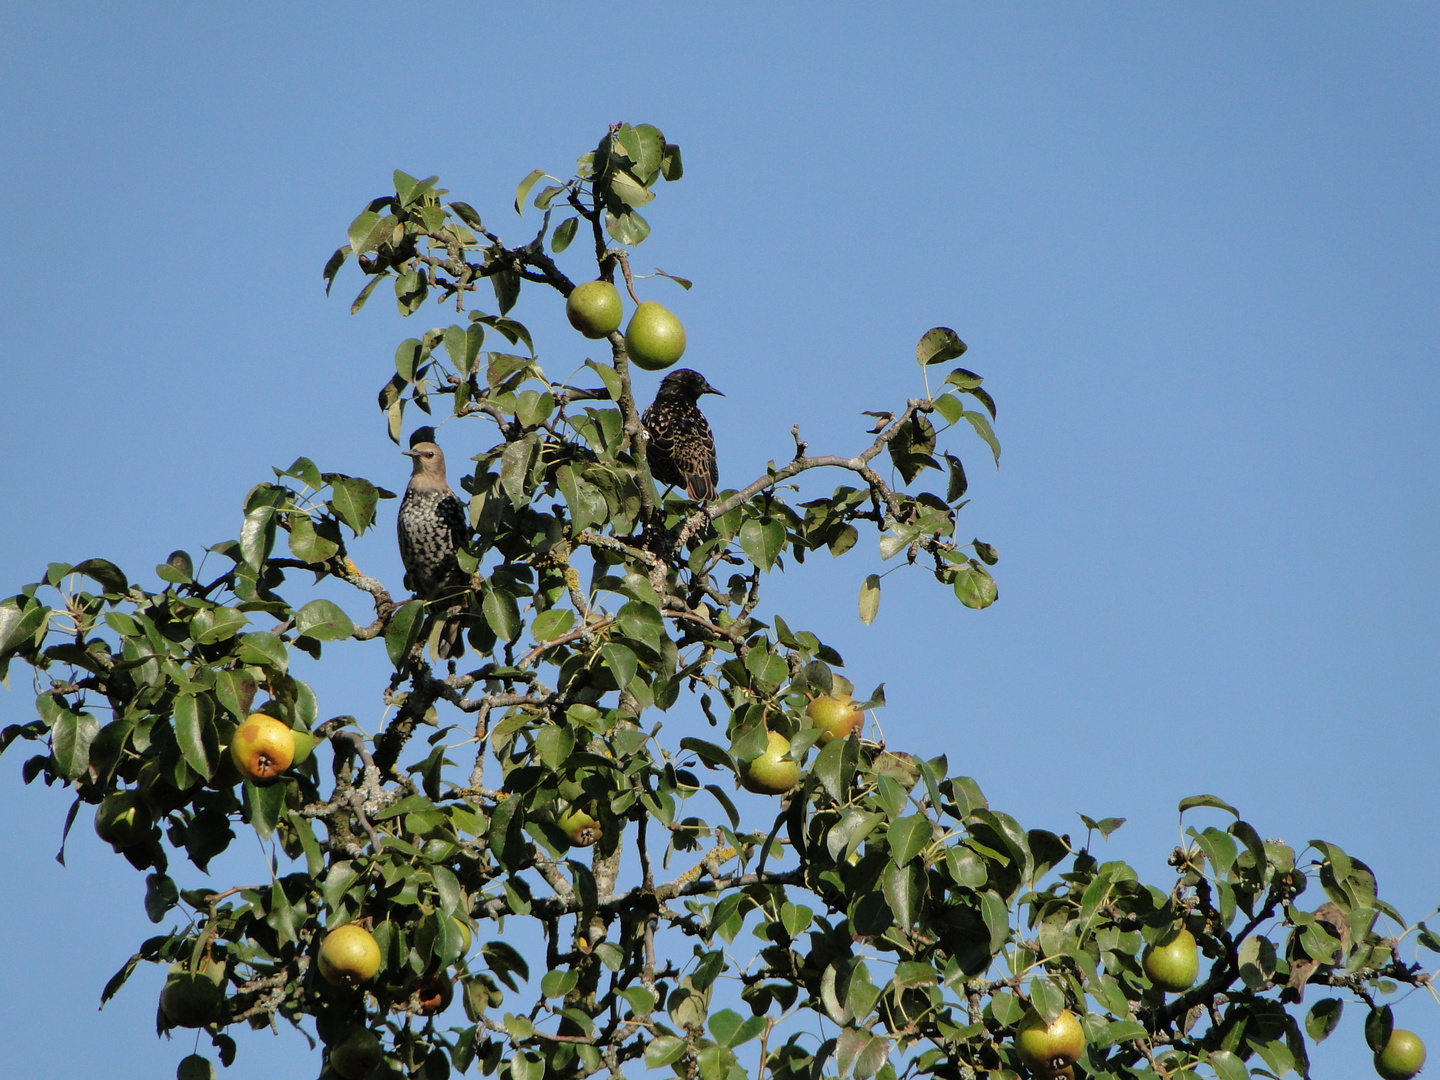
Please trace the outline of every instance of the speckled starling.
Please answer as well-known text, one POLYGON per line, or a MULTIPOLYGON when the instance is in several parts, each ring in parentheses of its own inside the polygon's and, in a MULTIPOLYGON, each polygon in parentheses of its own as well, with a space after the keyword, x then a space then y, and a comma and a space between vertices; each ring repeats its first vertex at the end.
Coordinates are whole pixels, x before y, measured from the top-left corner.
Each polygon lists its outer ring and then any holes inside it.
MULTIPOLYGON (((465 506, 447 483, 443 451, 433 442, 419 442, 403 453, 413 461, 412 475, 398 511, 397 528, 401 559, 406 571, 406 582, 417 597, 429 600, 456 600, 468 585, 468 578, 457 561, 456 551, 470 533, 465 506)), ((462 619, 450 618, 436 648, 441 659, 463 654, 462 619)), ((453 604, 450 609, 454 612, 461 605, 453 604)))
POLYGON ((691 369, 677 369, 665 377, 652 404, 643 412, 642 423, 648 436, 647 459, 652 476, 660 483, 684 487, 690 498, 703 501, 715 498, 718 480, 718 467, 713 437, 709 424, 697 406, 698 398, 705 393, 725 396, 709 385, 703 376, 691 369))

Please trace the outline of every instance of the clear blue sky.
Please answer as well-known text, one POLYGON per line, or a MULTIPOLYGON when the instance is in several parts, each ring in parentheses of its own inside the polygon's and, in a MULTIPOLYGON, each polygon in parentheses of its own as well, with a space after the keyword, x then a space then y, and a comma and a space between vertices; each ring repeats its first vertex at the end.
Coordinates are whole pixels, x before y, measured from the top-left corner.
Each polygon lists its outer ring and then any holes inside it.
MULTIPOLYGON (((861 410, 894 406, 917 392, 913 342, 930 325, 954 326, 998 401, 1003 469, 988 469, 979 443, 964 446, 974 497, 960 528, 999 547, 1000 604, 981 614, 958 608, 923 573, 890 575, 874 627, 854 619, 856 588, 879 559, 871 552, 771 582, 792 626, 814 627, 843 652, 859 685, 888 684, 884 726, 893 747, 940 751, 1026 826, 1075 830, 1077 812, 1130 818, 1106 849, 1162 883, 1181 797, 1209 791, 1233 801, 1266 838, 1333 840, 1373 865, 1385 895, 1413 920, 1440 903, 1435 774, 1440 694, 1440 375, 1440 8, 1422 4, 741 4, 117 5, 50 2, 0 12, 0 170, 8 215, 0 284, 0 361, 8 407, 0 432, 0 595, 40 576, 47 561, 105 556, 141 577, 173 548, 199 549, 237 534, 244 491, 297 456, 399 488, 407 466, 384 436, 374 401, 399 338, 451 320, 433 307, 404 324, 382 294, 352 319, 353 266, 327 300, 319 270, 367 199, 385 192, 393 168, 441 179, 512 242, 534 232, 509 209, 516 182, 536 165, 562 175, 612 120, 655 123, 684 148, 686 179, 662 189, 636 262, 695 279, 692 293, 652 280, 644 288, 686 320, 692 364, 728 395, 710 405, 725 485, 741 485, 788 452, 794 422, 819 453, 862 446, 861 410)), ((101 1013, 99 988, 146 934, 141 880, 79 821, 64 870, 53 861, 68 797, 19 784, 20 746, 0 758, 0 1047, 16 1077, 168 1076, 190 1045, 152 1036, 159 971, 144 972, 101 1013)), ((376 716, 384 670, 356 646, 340 673, 313 673, 325 713, 376 716)), ((244 1035, 235 1077, 310 1078, 319 1068, 297 1036, 244 1035)), ((528 290, 520 305, 550 372, 569 371, 585 354, 549 298, 528 290)), ((1314 1055, 1317 1076, 1368 1074, 1357 1009, 1314 1055)), ((355 554, 398 589, 392 504, 355 554)), ((1436 1003, 1414 994, 1397 1011, 1440 1052, 1436 1003)), ((32 697, 20 668, 0 696, 0 724, 29 719, 32 697)), ((263 874, 258 854, 237 849, 225 873, 263 874)), ((452 424, 440 440, 463 461, 469 432, 452 424)))

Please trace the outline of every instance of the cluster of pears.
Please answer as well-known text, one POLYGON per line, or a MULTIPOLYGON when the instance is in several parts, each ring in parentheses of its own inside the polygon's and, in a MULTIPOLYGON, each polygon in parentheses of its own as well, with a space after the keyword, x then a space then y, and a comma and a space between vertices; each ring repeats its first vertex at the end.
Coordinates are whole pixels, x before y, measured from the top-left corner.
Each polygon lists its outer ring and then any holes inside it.
MULTIPOLYGON (((686 348, 685 329, 679 318, 658 302, 645 301, 638 304, 625 331, 626 352, 633 363, 646 371, 659 371, 671 366, 679 360, 686 348)), ((566 301, 566 315, 572 326, 589 339, 604 338, 619 329, 623 316, 623 306, 619 291, 612 282, 596 280, 583 283, 573 289, 566 301)))
MULTIPOLYGON (((767 747, 759 755, 742 764, 741 781, 746 789, 759 794, 783 795, 799 783, 801 766, 789 756, 791 748, 790 740, 771 730, 767 735, 767 747)), ((806 713, 813 726, 820 729, 819 743, 823 745, 859 732, 864 723, 865 711, 853 699, 849 692, 838 690, 833 693, 814 695, 807 704, 806 713)))
MULTIPOLYGON (((382 968, 382 956, 379 944, 369 930, 357 923, 340 925, 327 933, 317 954, 317 969, 326 981, 343 988, 356 989, 373 980, 382 968)), ((328 1047, 330 1069, 343 1080, 362 1080, 383 1062, 384 1050, 379 1036, 370 1027, 358 1026, 350 1029, 328 1047)), ((420 978, 411 989, 411 1010, 423 1018, 443 1013, 453 1001, 454 983, 446 972, 436 972, 420 978)), ((461 936, 461 955, 468 954, 473 944, 472 930, 464 920, 453 918, 461 936)))
MULTIPOLYGON (((1084 1030, 1072 1010, 1062 1009, 1053 1021, 1047 1023, 1036 1011, 1029 1012, 1017 1029, 1014 1046, 1022 1062, 1034 1075, 1061 1080, 1072 1080, 1075 1065, 1085 1049, 1084 1030)), ((1191 932, 1182 925, 1162 937, 1161 942, 1147 947, 1142 958, 1142 966, 1154 985, 1165 992, 1179 993, 1190 988, 1198 977, 1199 957, 1196 942, 1191 932)))

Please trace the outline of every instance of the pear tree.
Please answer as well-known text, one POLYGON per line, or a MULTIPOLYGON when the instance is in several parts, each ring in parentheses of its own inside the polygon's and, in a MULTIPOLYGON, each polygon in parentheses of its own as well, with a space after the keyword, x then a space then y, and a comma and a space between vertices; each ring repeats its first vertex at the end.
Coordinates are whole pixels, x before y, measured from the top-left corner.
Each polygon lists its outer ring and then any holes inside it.
POLYGON ((245 1030, 289 1023, 311 1038, 321 1078, 490 1076, 511 1080, 670 1072, 683 1080, 1081 1077, 1308 1076, 1309 1050, 1352 1014, 1348 1037, 1364 1038, 1398 1077, 1424 1056, 1395 1032, 1387 997, 1430 980, 1407 956, 1440 940, 1381 900, 1367 864, 1331 843, 1286 847, 1214 795, 1185 798, 1178 810, 1218 809, 1225 827, 1190 825, 1159 883, 1092 851, 1121 821, 1083 819, 1083 832, 1021 824, 938 755, 869 738, 884 687, 861 697, 821 635, 766 603, 768 576, 823 557, 854 565, 860 619, 876 619, 884 566, 933 578, 939 599, 980 612, 997 600, 995 547, 961 530, 972 453, 999 461, 995 403, 952 328, 919 332, 915 355, 894 358, 914 396, 876 404, 852 444, 814 450, 793 431, 794 455, 701 504, 653 482, 630 366, 666 367, 684 351, 684 326, 654 296, 688 281, 638 281, 631 264, 663 187, 683 179, 681 150, 652 125, 613 124, 564 179, 535 169, 517 187, 512 217, 483 215, 429 178, 405 175, 359 211, 323 272, 326 289, 359 276, 354 314, 382 292, 426 329, 376 351, 380 438, 406 445, 442 417, 478 452, 462 478, 472 534, 459 556, 469 586, 451 597, 412 596, 351 558, 351 541, 376 525, 385 487, 302 455, 245 495, 235 536, 135 575, 99 557, 59 564, 0 603, 0 668, 35 690, 35 719, 3 729, 0 752, 30 747, 22 778, 74 792, 65 830, 83 816, 145 880, 145 910, 157 928, 100 992, 108 1000, 141 964, 165 965, 159 1028, 198 1027, 223 1066, 244 1051, 245 1030), (378 675, 372 718, 331 715, 291 663, 300 653, 323 662, 341 649, 362 655, 378 675), (200 874, 239 837, 254 833, 274 855, 274 875, 218 885, 200 874), (549 296, 580 332, 541 342, 511 314, 522 288, 549 296), (440 660, 436 637, 449 617, 463 620, 465 653, 440 660), (645 318, 621 333, 620 301, 626 296, 645 318), (262 752, 247 721, 269 718, 262 752))

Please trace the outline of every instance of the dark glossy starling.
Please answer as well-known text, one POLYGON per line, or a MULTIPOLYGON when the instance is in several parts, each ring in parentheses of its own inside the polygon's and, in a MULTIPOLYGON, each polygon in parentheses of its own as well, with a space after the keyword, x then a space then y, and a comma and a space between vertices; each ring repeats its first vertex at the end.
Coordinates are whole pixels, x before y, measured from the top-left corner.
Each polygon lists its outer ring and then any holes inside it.
MULTIPOLYGON (((457 562, 456 551, 469 535, 466 507, 448 485, 443 451, 433 442, 419 442, 403 453, 413 461, 412 475, 398 511, 397 526, 400 553, 406 573, 406 583, 417 597, 430 600, 459 600, 468 584, 468 577, 457 562)), ((453 617, 447 624, 436 649, 442 659, 463 654, 461 637, 462 621, 453 617)))
POLYGON ((690 498, 703 501, 715 498, 718 480, 718 467, 713 437, 709 424, 697 406, 698 398, 704 394, 724 395, 709 385, 703 376, 691 369, 679 369, 666 375, 653 402, 643 413, 642 422, 647 434, 647 459, 653 478, 663 484, 684 487, 690 498))

